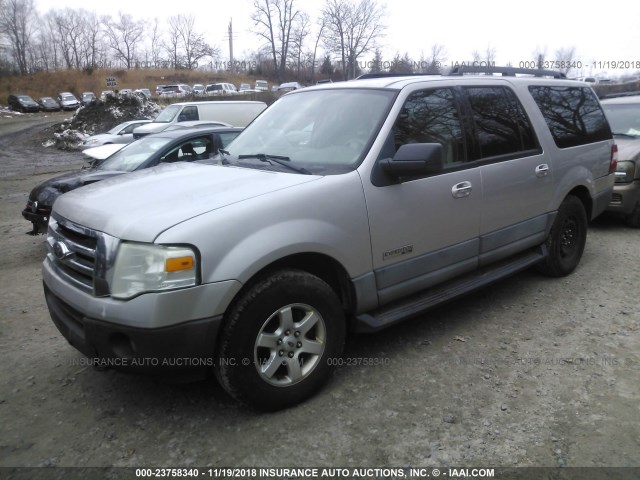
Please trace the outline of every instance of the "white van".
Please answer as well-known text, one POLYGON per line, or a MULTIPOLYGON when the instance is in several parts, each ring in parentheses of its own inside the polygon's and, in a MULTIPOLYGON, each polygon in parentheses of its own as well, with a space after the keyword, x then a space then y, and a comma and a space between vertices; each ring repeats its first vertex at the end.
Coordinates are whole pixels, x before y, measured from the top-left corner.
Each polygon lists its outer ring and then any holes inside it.
POLYGON ((267 107, 266 103, 259 101, 205 101, 201 102, 182 102, 169 105, 151 122, 135 129, 133 133, 135 139, 153 133, 161 132, 170 125, 177 122, 201 120, 218 121, 237 127, 245 127, 267 107))

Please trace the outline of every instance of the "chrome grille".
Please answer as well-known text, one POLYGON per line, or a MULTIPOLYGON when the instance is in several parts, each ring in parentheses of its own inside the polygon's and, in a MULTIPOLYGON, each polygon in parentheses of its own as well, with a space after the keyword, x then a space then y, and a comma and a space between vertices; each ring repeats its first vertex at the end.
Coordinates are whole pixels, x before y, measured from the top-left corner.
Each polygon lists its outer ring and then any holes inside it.
POLYGON ((62 277, 78 288, 90 294, 95 294, 94 285, 94 278, 96 269, 98 238, 99 233, 63 220, 57 221, 52 218, 49 223, 47 240, 48 258, 62 277))

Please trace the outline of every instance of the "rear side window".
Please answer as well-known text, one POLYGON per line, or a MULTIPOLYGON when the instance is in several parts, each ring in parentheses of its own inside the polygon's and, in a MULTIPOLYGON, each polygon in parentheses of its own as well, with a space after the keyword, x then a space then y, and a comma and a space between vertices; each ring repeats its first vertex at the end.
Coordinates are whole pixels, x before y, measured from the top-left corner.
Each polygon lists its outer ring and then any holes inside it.
POLYGON ((608 123, 596 97, 590 87, 530 86, 529 90, 544 117, 556 144, 560 148, 567 148, 607 140, 612 138, 608 123))
POLYGON ((482 159, 495 156, 515 154, 536 149, 537 145, 532 126, 522 106, 516 96, 510 89, 502 87, 469 87, 464 89, 471 109, 479 151, 476 156, 482 159))

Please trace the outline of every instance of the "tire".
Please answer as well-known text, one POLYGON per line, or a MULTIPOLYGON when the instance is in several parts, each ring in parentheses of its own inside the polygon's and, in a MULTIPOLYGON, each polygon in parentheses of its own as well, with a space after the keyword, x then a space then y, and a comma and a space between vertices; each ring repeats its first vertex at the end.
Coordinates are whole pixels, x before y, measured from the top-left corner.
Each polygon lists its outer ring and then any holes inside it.
POLYGON ((538 265, 538 270, 547 276, 558 277, 570 274, 578 265, 582 256, 586 242, 587 229, 588 223, 586 212, 583 204, 576 196, 568 195, 560 206, 546 243, 548 254, 544 261, 538 265))
POLYGON ((640 228, 640 202, 638 202, 635 207, 632 213, 625 218, 626 222, 628 226, 635 228, 640 228))
POLYGON ((339 298, 327 284, 316 276, 297 270, 282 270, 274 273, 251 286, 230 309, 220 338, 216 366, 216 375, 222 386, 232 397, 258 410, 271 411, 282 409, 298 403, 313 395, 327 380, 332 370, 333 360, 341 354, 346 333, 345 318, 339 298))

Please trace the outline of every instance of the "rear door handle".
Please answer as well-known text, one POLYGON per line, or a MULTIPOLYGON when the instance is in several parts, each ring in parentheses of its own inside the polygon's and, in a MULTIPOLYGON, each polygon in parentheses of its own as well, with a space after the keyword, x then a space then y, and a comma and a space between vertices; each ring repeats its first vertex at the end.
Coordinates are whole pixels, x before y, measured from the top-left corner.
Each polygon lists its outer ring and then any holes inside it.
POLYGON ((542 165, 538 165, 535 169, 535 173, 537 177, 543 177, 548 175, 549 171, 549 166, 546 164, 540 164, 542 165))
POLYGON ((470 195, 472 190, 472 185, 470 181, 465 181, 457 184, 452 187, 452 194, 454 198, 462 198, 466 197, 470 195))

